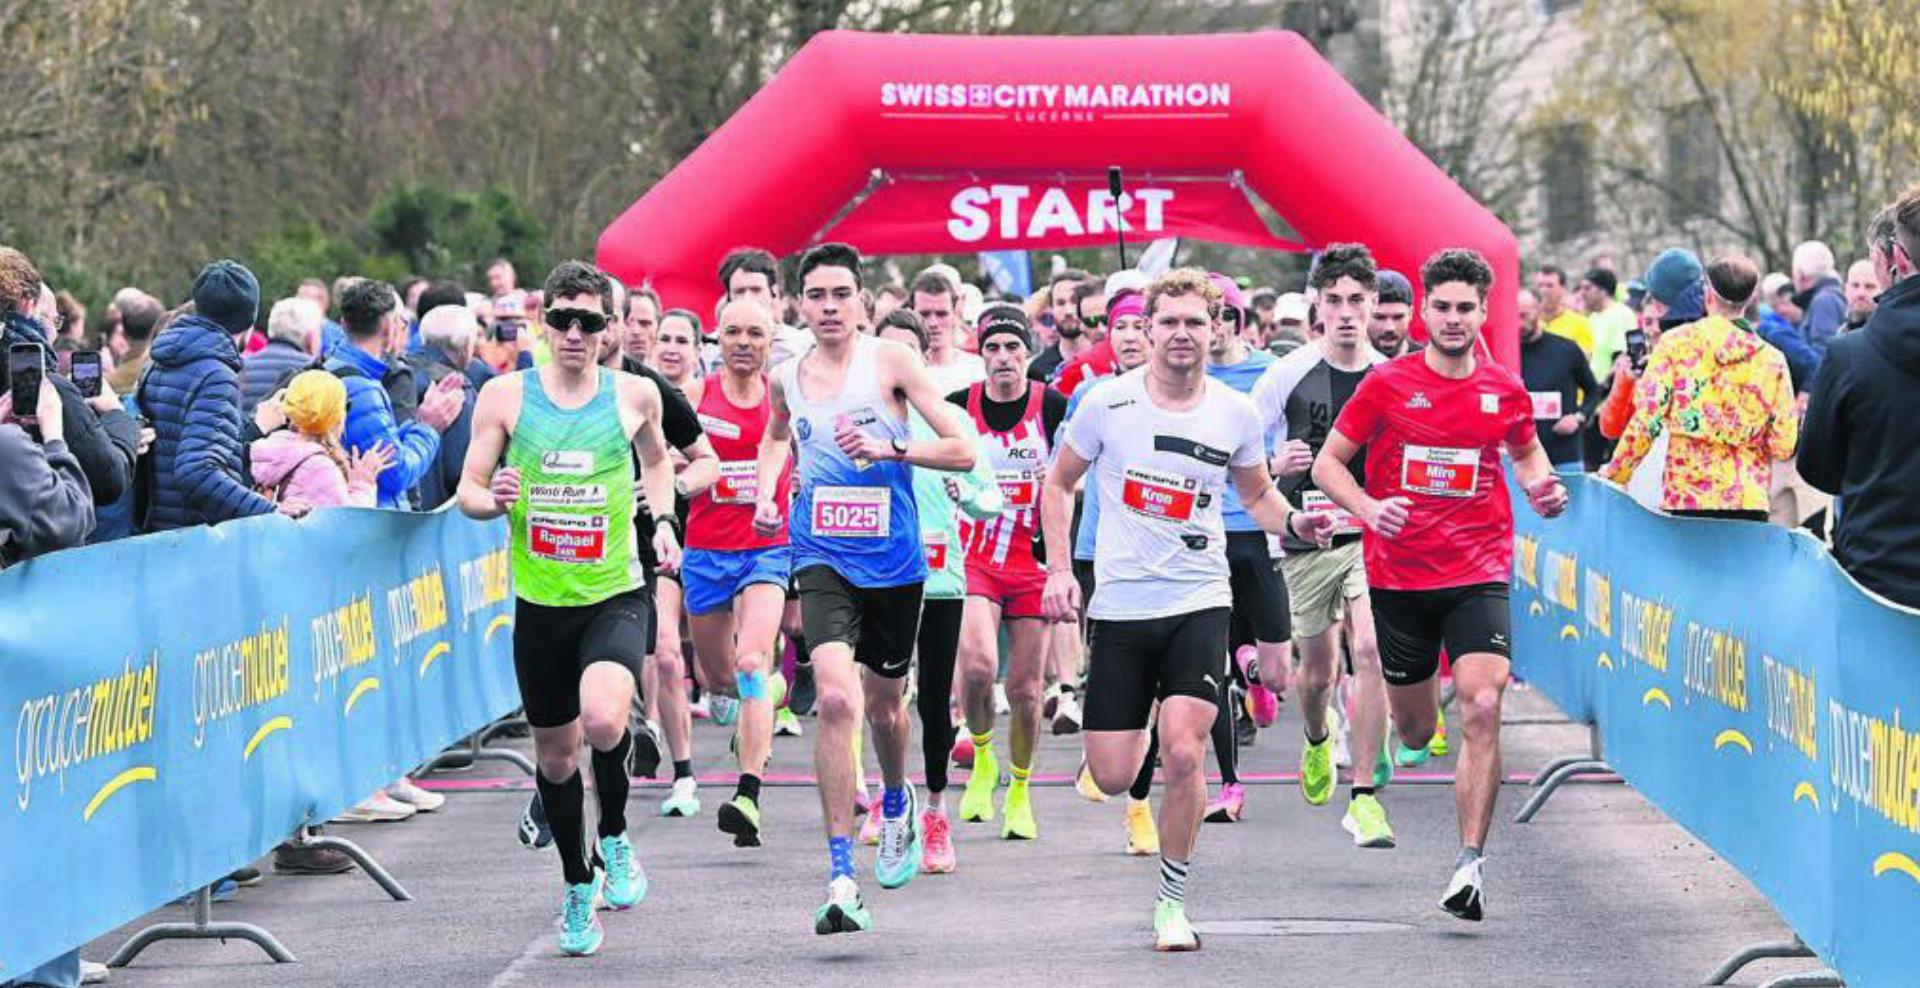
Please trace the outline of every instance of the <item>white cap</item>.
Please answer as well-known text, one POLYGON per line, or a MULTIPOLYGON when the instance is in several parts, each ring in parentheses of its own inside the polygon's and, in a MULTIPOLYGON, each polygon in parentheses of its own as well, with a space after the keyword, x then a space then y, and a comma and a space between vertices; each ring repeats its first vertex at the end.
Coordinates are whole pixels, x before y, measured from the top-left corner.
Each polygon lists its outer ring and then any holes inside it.
POLYGON ((1122 291, 1132 290, 1144 293, 1151 283, 1151 278, 1143 272, 1136 269, 1125 269, 1108 276, 1104 284, 1104 294, 1109 300, 1122 291))
POLYGON ((1791 280, 1788 275, 1778 272, 1768 273, 1760 282, 1760 299, 1765 300, 1774 298, 1782 288, 1791 285, 1791 280))
MULTIPOLYGON (((985 306, 983 294, 977 285, 961 282, 959 287, 960 307, 962 317, 969 326, 976 323, 985 306)), ((945 266, 936 264, 936 268, 945 266)))
POLYGON ((1308 321, 1309 309, 1309 301, 1304 293, 1288 292, 1277 297, 1273 316, 1276 321, 1295 321, 1304 325, 1308 321))

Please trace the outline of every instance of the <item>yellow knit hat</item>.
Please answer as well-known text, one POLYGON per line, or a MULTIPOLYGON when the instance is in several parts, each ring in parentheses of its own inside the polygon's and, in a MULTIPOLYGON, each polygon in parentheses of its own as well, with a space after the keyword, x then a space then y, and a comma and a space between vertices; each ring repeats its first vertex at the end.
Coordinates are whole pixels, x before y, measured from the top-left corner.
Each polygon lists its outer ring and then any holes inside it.
POLYGON ((290 424, 304 434, 319 437, 331 436, 345 420, 347 400, 344 385, 336 375, 322 370, 309 370, 296 375, 289 384, 284 401, 284 408, 290 424))

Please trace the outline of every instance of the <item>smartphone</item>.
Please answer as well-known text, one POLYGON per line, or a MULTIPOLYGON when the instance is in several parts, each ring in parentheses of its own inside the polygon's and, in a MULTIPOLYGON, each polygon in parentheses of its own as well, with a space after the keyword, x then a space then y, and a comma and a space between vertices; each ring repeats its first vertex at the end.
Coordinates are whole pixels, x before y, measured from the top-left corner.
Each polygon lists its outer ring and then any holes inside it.
POLYGON ((13 399, 14 415, 19 416, 33 416, 37 407, 39 392, 44 375, 45 359, 43 346, 33 343, 15 343, 10 346, 8 356, 9 389, 13 399))
POLYGON ((102 385, 102 357, 98 350, 73 351, 70 356, 70 377, 76 388, 83 398, 92 398, 100 396, 102 385))
POLYGON ((1646 369, 1649 352, 1645 331, 1636 328, 1627 331, 1625 335, 1628 356, 1633 373, 1637 376, 1643 373, 1646 369))

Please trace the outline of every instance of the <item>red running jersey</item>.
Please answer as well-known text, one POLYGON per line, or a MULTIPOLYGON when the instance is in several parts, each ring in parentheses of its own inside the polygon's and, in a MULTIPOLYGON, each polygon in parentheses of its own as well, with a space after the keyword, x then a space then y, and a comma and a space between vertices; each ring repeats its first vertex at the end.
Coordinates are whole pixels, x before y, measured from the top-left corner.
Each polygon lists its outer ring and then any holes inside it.
MULTIPOLYGON (((687 528, 687 547, 706 550, 741 551, 784 545, 789 541, 785 529, 769 539, 755 534, 752 523, 755 510, 758 446, 770 419, 770 402, 765 396, 757 406, 744 409, 727 399, 721 376, 708 377, 697 410, 698 418, 720 461, 720 478, 713 486, 690 500, 687 528)), ((777 502, 784 505, 791 501, 791 458, 778 483, 777 502)))
POLYGON ((1366 491, 1377 500, 1400 496, 1410 499, 1408 526, 1391 540, 1369 532, 1363 537, 1368 584, 1382 589, 1421 590, 1511 581, 1514 538, 1512 508, 1502 473, 1501 444, 1518 451, 1536 439, 1530 396, 1517 374, 1483 359, 1469 377, 1454 381, 1429 369, 1422 353, 1412 353, 1380 365, 1365 377, 1333 425, 1351 441, 1365 445, 1366 491))
POLYGON ((1024 412, 1011 430, 1002 433, 989 427, 982 405, 985 383, 975 383, 968 389, 967 409, 981 437, 980 447, 988 458, 1004 497, 1004 508, 997 518, 962 523, 970 565, 1027 572, 1040 570, 1032 545, 1039 530, 1039 497, 1050 450, 1043 414, 1047 386, 1036 382, 1030 385, 1024 412))

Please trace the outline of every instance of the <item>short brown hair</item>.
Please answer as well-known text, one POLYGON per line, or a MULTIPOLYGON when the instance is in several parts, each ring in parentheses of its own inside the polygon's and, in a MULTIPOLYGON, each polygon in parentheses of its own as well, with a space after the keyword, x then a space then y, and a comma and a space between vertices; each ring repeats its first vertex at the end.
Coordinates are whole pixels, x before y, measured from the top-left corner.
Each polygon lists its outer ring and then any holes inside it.
POLYGON ((1224 299, 1222 290, 1213 283, 1207 272, 1198 268, 1189 267, 1171 270, 1155 279, 1149 286, 1146 293, 1146 308, 1149 319, 1156 313, 1158 301, 1162 298, 1197 295, 1205 299, 1210 318, 1218 319, 1224 299))
POLYGON ((1911 264, 1920 265, 1920 183, 1908 188, 1889 209, 1892 216, 1895 238, 1907 255, 1911 264))
POLYGON ((25 254, 10 246, 0 245, 0 312, 11 311, 26 311, 38 303, 43 282, 39 271, 25 254))
POLYGON ((1758 285, 1759 273, 1756 264, 1744 255, 1735 253, 1720 256, 1713 259, 1707 268, 1707 279, 1715 295, 1729 304, 1738 307, 1744 307, 1750 302, 1758 285))
POLYGON ((926 270, 917 275, 911 284, 912 295, 947 296, 950 302, 957 307, 959 303, 959 288, 943 273, 933 270, 926 270))

